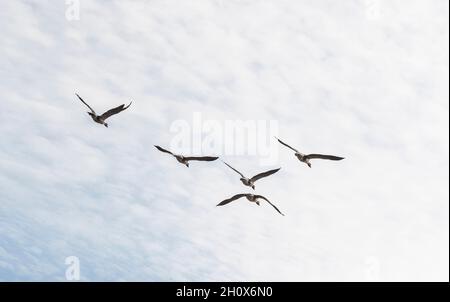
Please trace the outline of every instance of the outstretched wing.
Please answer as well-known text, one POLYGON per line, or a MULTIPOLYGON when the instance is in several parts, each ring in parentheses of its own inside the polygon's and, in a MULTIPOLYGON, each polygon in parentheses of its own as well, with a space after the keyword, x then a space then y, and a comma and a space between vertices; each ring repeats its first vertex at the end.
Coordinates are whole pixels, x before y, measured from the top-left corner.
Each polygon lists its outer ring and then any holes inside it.
POLYGON ((245 176, 240 172, 225 162, 223 160, 223 163, 236 172, 242 177, 244 178, 245 176))
POLYGON ((279 169, 275 169, 264 172, 256 175, 251 178, 251 181, 254 182, 260 179, 271 175, 279 171, 282 168, 277 168, 279 169))
POLYGON ((202 157, 185 157, 185 160, 189 161, 193 160, 198 161, 213 161, 218 159, 219 157, 204 156, 202 157))
POLYGON ((285 143, 278 138, 276 139, 283 145, 289 148, 298 153, 300 153, 299 151, 285 143))
POLYGON ((264 200, 270 204, 274 209, 282 215, 285 216, 279 209, 266 198, 265 197, 260 195, 257 195, 254 197, 259 198, 260 198, 264 200))
POLYGON ((168 154, 175 155, 173 153, 167 150, 162 148, 162 147, 155 145, 156 148, 160 151, 166 153, 170 153, 168 154))
POLYGON ((321 159, 334 160, 336 161, 344 159, 344 157, 341 157, 330 155, 314 154, 310 154, 306 156, 309 159, 321 159))
POLYGON ((95 111, 81 98, 77 93, 76 95, 81 101, 82 102, 87 106, 92 113, 96 115, 95 111))
POLYGON ((227 204, 233 201, 243 197, 247 195, 248 194, 238 194, 228 199, 224 200, 218 204, 216 205, 218 206, 222 206, 227 204))
POLYGON ((111 109, 106 112, 102 114, 100 118, 103 120, 105 120, 113 115, 117 114, 127 109, 132 103, 131 101, 130 104, 127 106, 126 106, 123 104, 115 108, 111 109))

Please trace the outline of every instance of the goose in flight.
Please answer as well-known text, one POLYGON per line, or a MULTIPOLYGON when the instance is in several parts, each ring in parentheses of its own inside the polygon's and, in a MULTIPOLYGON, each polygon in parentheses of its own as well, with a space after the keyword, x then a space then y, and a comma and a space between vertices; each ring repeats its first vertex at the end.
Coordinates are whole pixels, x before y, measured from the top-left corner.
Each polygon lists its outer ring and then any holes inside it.
POLYGON ((254 182, 260 179, 271 175, 279 171, 281 168, 270 170, 256 175, 251 178, 248 178, 246 177, 240 172, 225 162, 223 160, 223 163, 236 172, 241 176, 240 181, 246 186, 252 187, 253 190, 255 190, 255 187, 254 182))
POLYGON ((300 161, 306 163, 311 169, 311 165, 310 160, 313 159, 324 159, 338 161, 344 159, 344 157, 335 156, 331 155, 315 154, 303 154, 294 148, 281 141, 279 138, 276 139, 283 145, 289 148, 294 151, 295 151, 295 155, 300 161))
POLYGON ((279 213, 284 216, 284 214, 273 204, 266 198, 265 197, 260 195, 256 195, 248 193, 249 194, 238 194, 228 199, 224 200, 217 205, 218 206, 222 206, 227 204, 235 200, 239 199, 243 197, 246 197, 248 201, 253 202, 255 202, 259 207, 260 203, 259 198, 267 202, 279 213))
POLYGON ((200 161, 213 161, 218 159, 218 157, 205 156, 201 157, 186 157, 182 155, 173 154, 173 153, 169 151, 162 148, 163 147, 157 146, 155 144, 155 146, 159 151, 170 154, 175 157, 177 161, 189 167, 189 161, 193 160, 200 161))
POLYGON ((115 108, 109 110, 101 115, 97 115, 95 111, 77 94, 75 95, 88 107, 91 112, 87 112, 95 122, 103 125, 108 128, 108 123, 105 122, 105 120, 113 115, 120 113, 120 112, 125 110, 130 106, 132 102, 127 106, 123 104, 115 108))

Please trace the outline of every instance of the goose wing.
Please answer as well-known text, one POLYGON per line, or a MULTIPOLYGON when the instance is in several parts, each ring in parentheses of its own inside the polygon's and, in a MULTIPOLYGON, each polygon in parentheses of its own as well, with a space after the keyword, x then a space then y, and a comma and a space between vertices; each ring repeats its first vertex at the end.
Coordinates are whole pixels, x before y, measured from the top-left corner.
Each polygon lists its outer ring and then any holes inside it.
POLYGON ((300 153, 299 151, 285 143, 278 138, 276 139, 283 145, 298 153, 300 153))
POLYGON ((251 178, 252 183, 253 182, 265 177, 269 176, 279 171, 282 168, 277 168, 279 169, 275 169, 264 172, 256 175, 251 178))
POLYGON ((81 98, 77 93, 76 95, 82 103, 86 105, 92 113, 96 115, 95 111, 81 98))
POLYGON ((218 159, 220 157, 204 156, 202 157, 185 157, 186 160, 189 161, 193 160, 198 161, 213 161, 218 159))
POLYGON ((100 118, 103 120, 105 120, 113 115, 117 114, 127 109, 132 103, 131 101, 130 104, 127 106, 126 106, 123 104, 119 106, 109 110, 106 112, 102 114, 100 118))
POLYGON ((244 178, 245 176, 240 172, 225 162, 223 160, 223 163, 236 172, 242 177, 244 178))
POLYGON ((331 155, 315 154, 310 154, 306 156, 309 159, 321 159, 334 160, 336 161, 344 159, 344 157, 340 157, 331 155))
POLYGON ((218 204, 216 205, 218 206, 222 206, 227 204, 233 201, 243 197, 248 195, 246 194, 238 194, 228 199, 224 200, 218 204))
POLYGON ((173 155, 175 155, 173 153, 159 146, 155 145, 155 146, 159 151, 173 155))
POLYGON ((266 198, 265 197, 260 195, 257 195, 254 197, 262 199, 269 203, 274 209, 282 215, 285 216, 279 209, 266 198))

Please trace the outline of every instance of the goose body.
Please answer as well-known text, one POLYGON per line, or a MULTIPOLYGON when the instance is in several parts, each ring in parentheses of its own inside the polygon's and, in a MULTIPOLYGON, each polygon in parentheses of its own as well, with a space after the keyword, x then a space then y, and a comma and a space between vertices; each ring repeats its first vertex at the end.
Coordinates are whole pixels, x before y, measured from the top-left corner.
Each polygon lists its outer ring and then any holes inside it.
POLYGON ((255 186, 253 182, 248 178, 245 177, 241 177, 240 180, 245 186, 249 186, 250 187, 254 190, 255 190, 255 186))
POLYGON ((187 157, 182 155, 172 153, 172 152, 161 147, 155 145, 155 148, 162 152, 167 153, 171 155, 180 163, 186 166, 187 167, 189 167, 189 161, 213 161, 218 159, 220 157, 206 156, 197 157, 191 156, 187 157))
POLYGON ((104 113, 100 115, 97 115, 95 111, 77 94, 76 95, 83 104, 84 104, 89 108, 90 112, 86 112, 89 114, 93 121, 106 127, 108 127, 108 123, 106 123, 106 119, 107 119, 113 115, 117 114, 127 109, 132 103, 131 101, 130 104, 126 106, 123 104, 119 106, 109 110, 104 113))
POLYGON ((304 154, 300 152, 296 149, 290 146, 282 141, 278 138, 276 139, 283 145, 289 148, 295 152, 295 156, 296 156, 298 160, 306 164, 307 164, 311 169, 312 165, 310 161, 312 159, 323 159, 337 161, 344 159, 344 157, 334 156, 334 155, 314 154, 304 154))
POLYGON ((255 190, 255 182, 260 179, 271 175, 279 171, 281 168, 270 170, 256 175, 251 178, 248 178, 246 177, 240 172, 225 162, 224 161, 222 162, 241 176, 240 181, 246 186, 248 186, 255 190))
POLYGON ((269 204, 280 214, 284 216, 284 215, 275 205, 271 203, 268 199, 261 195, 257 195, 249 193, 245 194, 238 194, 228 199, 224 200, 217 205, 218 206, 223 206, 231 202, 239 199, 243 197, 247 197, 245 198, 250 202, 257 204, 259 207, 260 203, 260 199, 265 201, 269 204))

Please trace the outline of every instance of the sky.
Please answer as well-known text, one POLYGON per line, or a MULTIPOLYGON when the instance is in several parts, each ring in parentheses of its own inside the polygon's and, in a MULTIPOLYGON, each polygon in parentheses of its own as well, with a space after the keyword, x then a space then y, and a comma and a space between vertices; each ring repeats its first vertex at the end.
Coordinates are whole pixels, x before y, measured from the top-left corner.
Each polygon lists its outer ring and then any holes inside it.
POLYGON ((34 1, 19 0, 0 2, 0 93, 3 99, 0 114, 0 281, 449 281, 449 4, 447 0, 318 0, 227 0, 34 1), (286 216, 281 216, 265 203, 258 206, 243 199, 219 208, 215 204, 236 194, 252 192, 222 160, 249 176, 280 166, 281 171, 256 183, 256 193, 268 197, 286 216), (134 102, 128 110, 108 120, 109 129, 93 122, 74 93, 78 93, 99 113, 121 104, 134 102), (325 153, 346 157, 340 162, 314 160, 311 169, 294 157, 294 152, 277 143, 275 135, 304 153, 325 153), (185 155, 218 155, 222 159, 212 162, 192 162, 189 169, 153 147, 159 145, 185 155))

